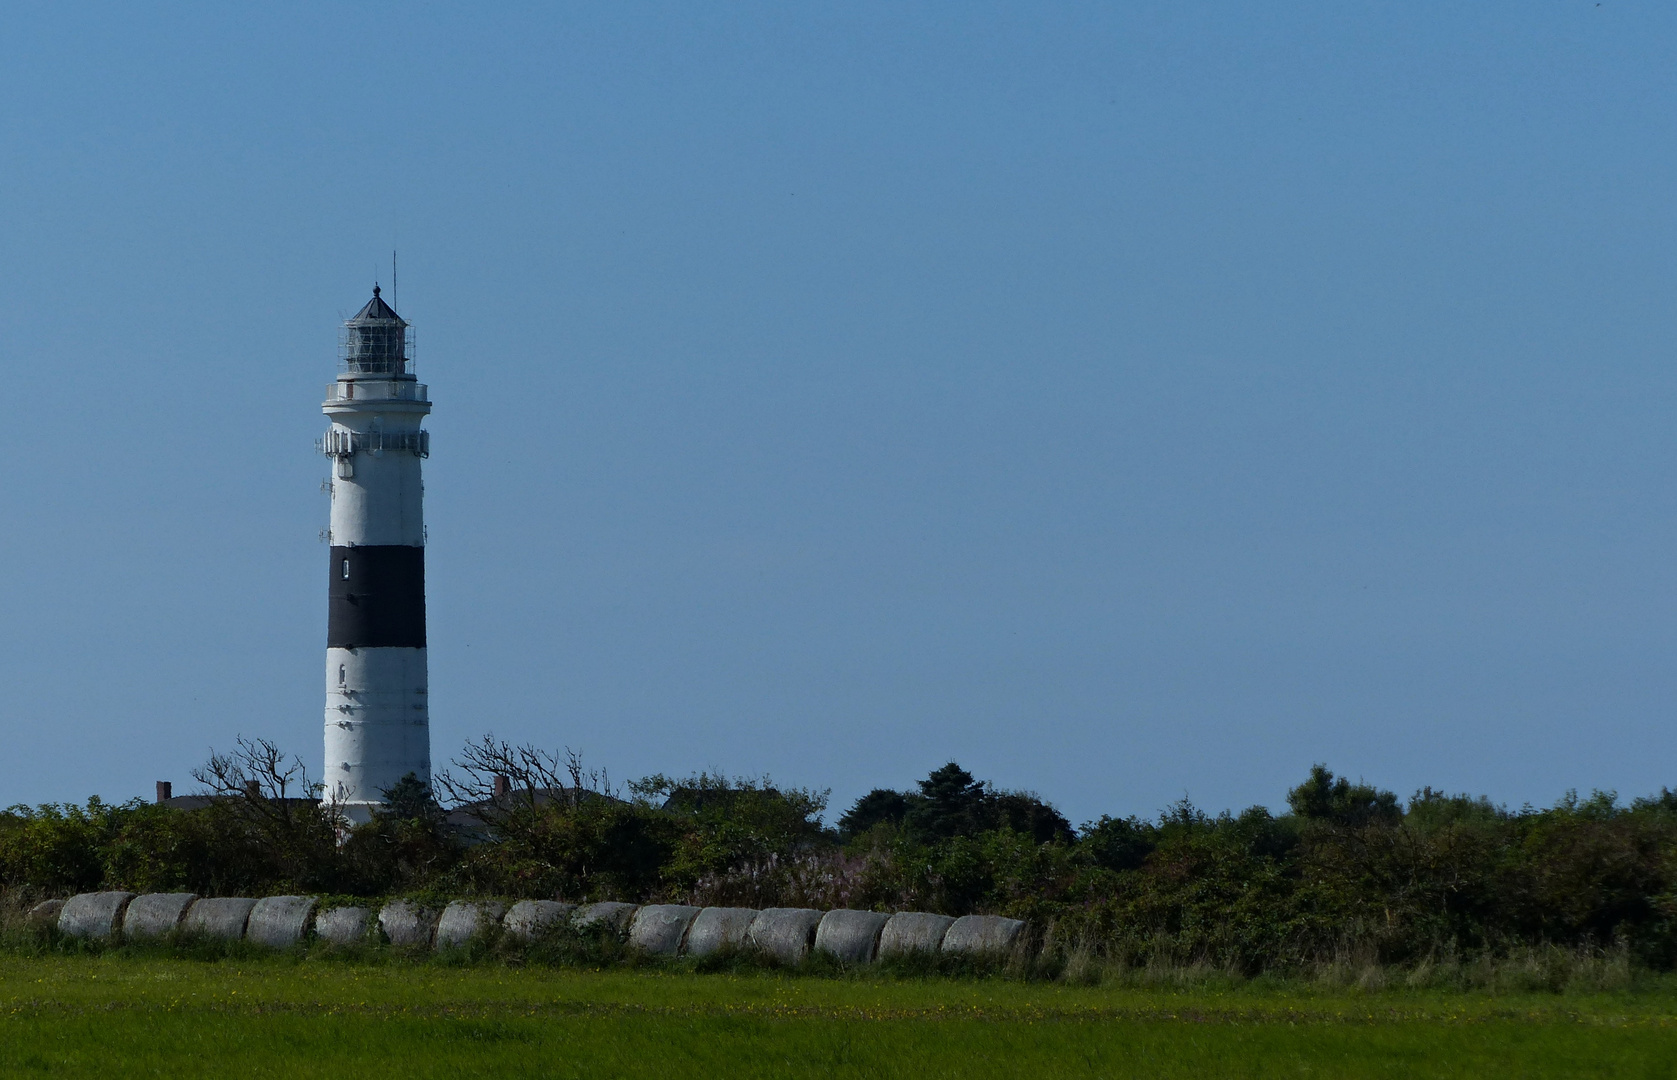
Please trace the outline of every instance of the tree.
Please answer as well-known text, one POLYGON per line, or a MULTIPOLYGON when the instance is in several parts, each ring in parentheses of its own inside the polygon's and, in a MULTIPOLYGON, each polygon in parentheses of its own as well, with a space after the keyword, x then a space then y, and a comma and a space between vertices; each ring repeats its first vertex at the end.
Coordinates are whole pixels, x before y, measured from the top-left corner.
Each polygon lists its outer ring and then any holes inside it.
POLYGON ((237 874, 250 889, 271 885, 310 890, 336 888, 342 868, 337 846, 348 825, 334 802, 321 805, 322 785, 310 780, 301 758, 289 756, 268 739, 238 737, 232 752, 212 752, 205 763, 190 773, 212 798, 206 808, 224 865, 248 865, 237 874))
POLYGON ((930 773, 926 779, 919 782, 919 794, 908 797, 904 825, 909 834, 921 842, 932 843, 960 836, 972 836, 983 830, 982 810, 987 794, 984 784, 974 779, 971 773, 952 761, 930 773))
POLYGON ((395 819, 418 821, 428 824, 439 823, 444 815, 432 795, 430 787, 418 778, 415 772, 410 771, 389 788, 382 790, 385 805, 376 812, 395 819))
POLYGON ((874 789, 857 800, 850 810, 840 817, 838 824, 841 839, 846 842, 881 824, 900 825, 908 809, 908 799, 900 792, 887 789, 874 789))
POLYGON ((974 837, 999 830, 1009 830, 1031 837, 1037 844, 1074 837, 1070 824, 1056 809, 1031 792, 998 791, 951 760, 918 783, 918 792, 904 793, 879 788, 862 797, 839 821, 841 837, 848 841, 881 824, 899 825, 905 835, 917 843, 933 845, 961 837, 974 837))
POLYGON ((1139 869, 1156 846, 1155 831, 1149 824, 1132 817, 1121 819, 1103 815, 1098 821, 1084 825, 1079 838, 1079 846, 1097 865, 1109 870, 1118 871, 1139 869))
POLYGON ((1289 791, 1288 802, 1293 812, 1302 818, 1349 827, 1360 827, 1372 824, 1394 825, 1402 819, 1402 812, 1395 794, 1362 783, 1352 784, 1345 778, 1338 778, 1321 763, 1312 766, 1309 777, 1305 782, 1289 791))
POLYGON ((424 887, 460 860, 462 846, 457 832, 450 828, 428 785, 411 771, 389 788, 381 790, 385 804, 375 809, 371 820, 354 828, 342 848, 354 871, 354 884, 361 890, 379 892, 424 887))
POLYGON ((1004 791, 1000 792, 987 792, 985 823, 988 829, 1003 827, 1028 836, 1038 843, 1046 843, 1058 839, 1072 840, 1073 833, 1069 822, 1055 808, 1030 792, 1004 791))
POLYGON ((558 802, 573 807, 598 796, 614 797, 608 776, 601 770, 586 770, 581 754, 567 748, 561 753, 544 750, 531 744, 514 746, 489 734, 464 746, 459 757, 435 777, 436 787, 448 800, 485 823, 503 824, 507 818, 558 802))

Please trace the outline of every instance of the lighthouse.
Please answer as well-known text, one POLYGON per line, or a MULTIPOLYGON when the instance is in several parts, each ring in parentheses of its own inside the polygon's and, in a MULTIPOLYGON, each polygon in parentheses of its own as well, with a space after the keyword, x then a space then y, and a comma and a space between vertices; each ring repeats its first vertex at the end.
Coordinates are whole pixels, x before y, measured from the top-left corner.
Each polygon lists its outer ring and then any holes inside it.
POLYGON ((341 369, 322 406, 331 426, 319 446, 331 461, 325 723, 324 797, 353 821, 367 821, 388 790, 411 773, 429 788, 430 764, 421 463, 429 454, 429 433, 419 426, 431 408, 426 386, 414 377, 408 325, 373 287, 373 298, 343 326, 341 369))

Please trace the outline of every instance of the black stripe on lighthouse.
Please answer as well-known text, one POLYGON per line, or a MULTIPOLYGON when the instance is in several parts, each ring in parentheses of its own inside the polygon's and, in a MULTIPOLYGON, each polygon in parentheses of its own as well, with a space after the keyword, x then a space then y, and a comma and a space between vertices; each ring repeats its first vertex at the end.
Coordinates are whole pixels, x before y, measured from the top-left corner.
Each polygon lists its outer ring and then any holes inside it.
POLYGON ((394 545, 351 546, 331 546, 329 601, 328 647, 348 648, 371 647, 426 648, 424 573, 424 548, 394 545))

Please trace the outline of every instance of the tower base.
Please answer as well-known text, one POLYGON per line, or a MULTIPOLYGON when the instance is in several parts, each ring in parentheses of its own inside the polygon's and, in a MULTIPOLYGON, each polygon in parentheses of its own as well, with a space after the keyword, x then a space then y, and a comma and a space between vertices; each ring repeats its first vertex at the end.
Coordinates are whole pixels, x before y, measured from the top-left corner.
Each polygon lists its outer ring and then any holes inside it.
POLYGON ((366 821, 384 802, 384 794, 410 773, 429 788, 431 779, 426 649, 420 648, 332 648, 327 649, 326 680, 324 802, 338 805, 353 821, 366 821))

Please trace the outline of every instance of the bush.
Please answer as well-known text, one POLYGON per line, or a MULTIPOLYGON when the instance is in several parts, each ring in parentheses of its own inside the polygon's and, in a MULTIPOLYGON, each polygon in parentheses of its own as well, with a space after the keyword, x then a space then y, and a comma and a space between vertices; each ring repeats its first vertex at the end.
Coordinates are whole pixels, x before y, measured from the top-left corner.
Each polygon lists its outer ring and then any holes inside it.
POLYGON ((1048 963, 1242 971, 1317 971, 1348 964, 1398 964, 1439 971, 1518 955, 1619 956, 1663 970, 1677 966, 1677 795, 1669 790, 1624 805, 1611 793, 1567 796, 1550 808, 1509 811, 1480 798, 1422 789, 1407 801, 1314 765, 1278 817, 1261 806, 1213 816, 1182 800, 1153 819, 1102 817, 1074 831, 1051 805, 1029 793, 997 790, 951 761, 906 792, 876 789, 847 809, 835 831, 823 826, 826 793, 703 774, 682 779, 654 776, 618 791, 572 754, 556 755, 486 739, 472 745, 438 783, 455 807, 447 813, 415 776, 387 791, 387 808, 352 829, 271 744, 244 741, 200 771, 210 798, 194 809, 127 803, 14 807, 0 814, 0 885, 16 896, 61 895, 104 888, 248 895, 279 892, 458 895, 935 911, 955 915, 991 911, 1030 919, 1046 940, 1048 963))

